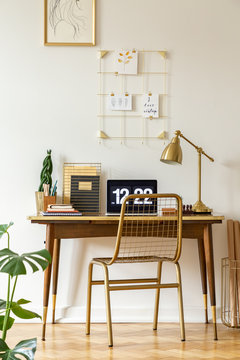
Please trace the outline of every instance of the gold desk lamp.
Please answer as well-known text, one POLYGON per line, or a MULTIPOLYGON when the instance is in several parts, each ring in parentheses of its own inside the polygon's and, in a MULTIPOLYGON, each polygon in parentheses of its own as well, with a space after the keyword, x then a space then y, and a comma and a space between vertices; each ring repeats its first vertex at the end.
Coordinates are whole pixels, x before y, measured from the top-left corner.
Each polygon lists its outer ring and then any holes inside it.
POLYGON ((209 209, 201 200, 201 158, 202 154, 206 156, 209 160, 213 162, 215 160, 214 159, 205 153, 202 148, 195 145, 182 134, 181 131, 177 130, 176 132, 175 130, 175 136, 176 135, 166 147, 163 152, 160 160, 165 163, 170 164, 175 164, 177 163, 182 164, 182 150, 180 145, 180 141, 179 137, 183 138, 185 140, 190 144, 197 150, 198 154, 198 201, 193 205, 192 209, 194 212, 203 213, 211 213, 213 209, 209 209))

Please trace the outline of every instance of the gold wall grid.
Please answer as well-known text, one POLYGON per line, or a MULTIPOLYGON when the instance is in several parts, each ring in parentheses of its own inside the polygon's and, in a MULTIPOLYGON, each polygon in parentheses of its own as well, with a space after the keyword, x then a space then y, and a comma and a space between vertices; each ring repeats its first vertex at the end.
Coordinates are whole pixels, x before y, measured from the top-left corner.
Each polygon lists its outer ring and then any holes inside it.
POLYGON ((98 101, 98 126, 97 137, 100 143, 107 140, 118 140, 122 142, 125 140, 139 140, 143 143, 147 140, 162 139, 166 139, 166 133, 168 114, 168 95, 167 82, 168 84, 167 53, 165 50, 138 50, 138 72, 136 75, 124 74, 119 74, 114 71, 114 58, 115 50, 98 50, 98 91, 97 95, 98 101), (112 111, 107 109, 107 97, 111 94, 131 94, 133 99, 133 111, 112 111), (146 94, 159 94, 159 118, 150 118, 143 117, 142 110, 142 96, 146 94))

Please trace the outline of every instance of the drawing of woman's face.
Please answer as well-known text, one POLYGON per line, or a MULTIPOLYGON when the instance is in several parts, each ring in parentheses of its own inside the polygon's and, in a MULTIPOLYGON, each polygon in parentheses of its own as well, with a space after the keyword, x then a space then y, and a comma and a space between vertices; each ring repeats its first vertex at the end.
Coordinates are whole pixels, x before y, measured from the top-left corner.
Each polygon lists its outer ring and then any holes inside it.
POLYGON ((73 38, 75 38, 79 35, 86 30, 86 17, 82 14, 84 14, 84 8, 81 0, 50 0, 49 21, 56 34, 57 28, 59 24, 65 23, 71 26, 73 30, 73 38))
POLYGON ((84 9, 84 5, 82 4, 82 0, 74 0, 76 1, 76 5, 79 9, 80 10, 82 11, 84 9))

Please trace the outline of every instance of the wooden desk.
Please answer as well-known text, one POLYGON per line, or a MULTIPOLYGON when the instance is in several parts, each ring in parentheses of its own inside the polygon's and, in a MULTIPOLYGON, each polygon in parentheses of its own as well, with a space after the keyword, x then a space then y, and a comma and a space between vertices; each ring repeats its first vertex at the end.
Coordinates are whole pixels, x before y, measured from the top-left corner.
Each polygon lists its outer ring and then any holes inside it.
MULTIPOLYGON (((51 276, 51 271, 53 266, 53 315, 52 322, 55 323, 55 310, 57 290, 58 271, 59 261, 60 243, 61 239, 105 237, 112 237, 116 236, 117 232, 119 217, 115 216, 76 216, 72 217, 68 216, 29 216, 28 219, 33 223, 37 223, 42 225, 46 225, 46 248, 50 253, 53 260, 51 265, 45 270, 44 279, 43 309, 43 318, 42 339, 45 340, 46 323, 49 297, 49 292, 51 276)), ((221 223, 224 218, 223 216, 202 215, 194 215, 190 216, 183 216, 183 238, 197 239, 198 245, 200 267, 205 313, 205 322, 208 323, 207 302, 207 277, 209 286, 214 332, 214 339, 217 340, 216 309, 215 286, 214 264, 212 234, 212 224, 221 223)))

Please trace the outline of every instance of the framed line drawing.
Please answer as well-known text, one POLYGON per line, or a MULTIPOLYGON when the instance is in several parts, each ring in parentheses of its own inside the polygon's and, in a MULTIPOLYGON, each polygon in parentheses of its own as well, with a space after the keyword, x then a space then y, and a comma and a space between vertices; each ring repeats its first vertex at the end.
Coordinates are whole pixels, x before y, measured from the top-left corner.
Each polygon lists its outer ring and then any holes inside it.
POLYGON ((51 46, 95 46, 95 15, 96 7, 95 0, 44 0, 44 45, 51 46))

